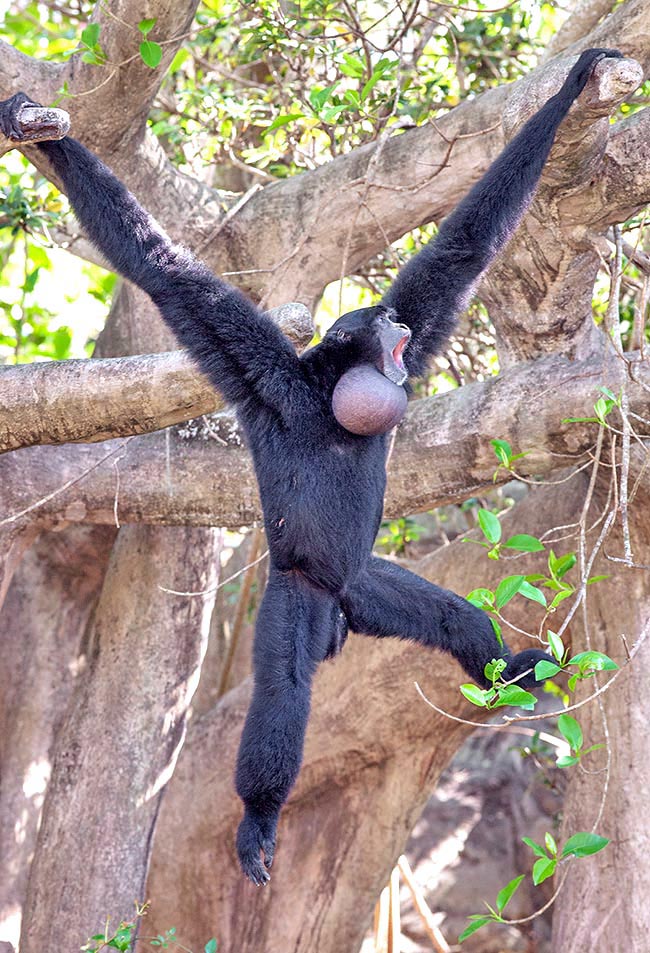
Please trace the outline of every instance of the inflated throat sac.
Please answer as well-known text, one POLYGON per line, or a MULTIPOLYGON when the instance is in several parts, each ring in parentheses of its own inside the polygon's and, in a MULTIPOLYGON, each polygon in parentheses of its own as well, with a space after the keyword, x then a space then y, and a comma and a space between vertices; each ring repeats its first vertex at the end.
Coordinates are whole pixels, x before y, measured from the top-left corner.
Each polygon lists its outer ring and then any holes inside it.
POLYGON ((397 425, 404 417, 407 407, 407 395, 405 389, 391 381, 371 365, 360 365, 346 372, 337 383, 332 396, 332 407, 334 415, 339 424, 353 434, 367 436, 382 434, 387 432, 397 425))

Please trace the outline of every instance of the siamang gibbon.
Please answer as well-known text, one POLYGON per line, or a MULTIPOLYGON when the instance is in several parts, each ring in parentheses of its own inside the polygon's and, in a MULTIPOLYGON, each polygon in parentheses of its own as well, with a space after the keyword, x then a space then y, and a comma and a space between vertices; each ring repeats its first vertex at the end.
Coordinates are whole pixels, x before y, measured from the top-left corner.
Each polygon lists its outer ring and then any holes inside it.
MULTIPOLYGON (((279 328, 240 291, 213 274, 186 249, 174 243, 103 163, 73 138, 36 143, 58 175, 83 228, 114 269, 149 294, 174 333, 225 400, 235 404, 254 460, 270 553, 269 581, 258 614, 254 646, 254 690, 239 749, 235 784, 246 809, 236 836, 242 871, 256 884, 267 883, 275 847, 278 816, 300 769, 313 674, 321 661, 338 653, 349 630, 372 636, 407 638, 452 654, 473 680, 485 685, 484 666, 494 658, 506 659, 505 677, 526 686, 535 685, 534 665, 545 653, 531 648, 513 656, 505 644, 499 644, 488 615, 468 602, 371 553, 382 515, 388 435, 395 413, 364 430, 363 419, 372 417, 375 390, 372 375, 396 389, 424 372, 430 357, 442 349, 477 280, 512 235, 532 199, 557 130, 599 59, 622 56, 617 51, 593 49, 582 52, 561 88, 522 128, 460 204, 443 222, 436 237, 406 265, 379 304, 341 316, 317 345, 298 356, 279 328), (333 400, 337 386, 358 368, 370 370, 370 384, 363 378, 343 395, 342 410, 335 414, 333 400)), ((26 140, 19 123, 22 106, 35 104, 20 92, 0 105, 0 131, 17 143, 26 140)))

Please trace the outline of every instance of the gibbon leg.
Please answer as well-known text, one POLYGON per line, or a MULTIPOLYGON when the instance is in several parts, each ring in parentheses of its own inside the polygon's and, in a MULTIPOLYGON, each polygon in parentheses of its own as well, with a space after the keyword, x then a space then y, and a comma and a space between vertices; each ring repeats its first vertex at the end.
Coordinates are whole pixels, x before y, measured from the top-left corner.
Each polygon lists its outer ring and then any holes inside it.
POLYGON ((261 885, 269 881, 268 869, 272 864, 279 813, 297 777, 302 759, 305 730, 309 714, 312 679, 317 666, 330 652, 337 635, 335 624, 340 615, 337 600, 325 590, 313 586, 297 571, 282 573, 272 567, 268 585, 258 614, 253 654, 255 687, 240 744, 236 774, 236 787, 245 807, 245 813, 237 834, 237 848, 242 870, 256 884, 261 885))

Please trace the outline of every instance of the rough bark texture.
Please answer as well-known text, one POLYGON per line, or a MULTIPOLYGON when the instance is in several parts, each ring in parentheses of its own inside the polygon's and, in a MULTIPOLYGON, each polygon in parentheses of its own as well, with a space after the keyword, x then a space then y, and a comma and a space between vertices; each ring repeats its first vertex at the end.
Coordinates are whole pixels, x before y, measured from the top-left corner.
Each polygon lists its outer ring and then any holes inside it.
MULTIPOLYGON (((75 441, 92 442, 123 435, 154 431, 219 409, 224 403, 182 350, 162 354, 88 361, 74 360, 1 367, 0 372, 0 452, 38 444, 56 444, 75 441)), ((288 304, 269 312, 297 348, 304 348, 313 337, 314 325, 309 311, 300 304, 288 304)))
MULTIPOLYGON (((235 869, 233 835, 241 809, 232 789, 232 765, 251 686, 243 681, 195 723, 166 797, 160 801, 179 752, 207 633, 219 542, 207 524, 246 525, 260 514, 250 466, 230 416, 221 415, 214 426, 227 445, 168 432, 85 446, 32 447, 4 455, 2 461, 4 585, 35 534, 55 527, 75 554, 47 557, 49 535, 23 560, 3 616, 12 638, 25 637, 25 658, 2 662, 28 692, 7 691, 2 700, 0 827, 15 880, 3 899, 4 938, 15 940, 20 905, 24 903, 21 953, 74 949, 110 915, 128 917, 135 899, 153 898, 153 928, 176 927, 184 942, 196 949, 215 933, 224 953, 356 950, 373 904, 437 775, 469 729, 428 710, 411 688, 414 678, 444 709, 473 717, 454 688, 460 677, 452 662, 410 646, 352 638, 342 658, 324 667, 317 680, 305 766, 282 822, 278 860, 271 886, 261 893, 242 881, 235 869), (47 775, 46 758, 52 768, 37 839, 39 779, 47 775), (34 797, 20 796, 22 772, 33 767, 34 797), (104 563, 115 523, 128 523, 117 535, 102 585, 104 563), (59 632, 64 644, 59 669, 49 651, 59 632), (198 598, 169 595, 159 588, 211 592, 198 598), (88 573, 81 571, 84 551, 95 554, 88 573), (106 524, 83 529, 83 549, 75 522, 106 524), (24 811, 25 837, 14 836, 24 811)), ((534 449, 520 464, 524 475, 547 474, 585 454, 594 439, 593 427, 561 425, 564 415, 589 416, 599 383, 619 389, 626 369, 591 329, 590 298, 598 255, 606 230, 650 199, 649 109, 610 127, 607 118, 650 65, 650 8, 645 0, 626 0, 589 36, 570 37, 571 53, 587 46, 617 46, 640 63, 603 64, 562 130, 538 199, 505 257, 484 284, 506 371, 496 379, 413 405, 392 454, 388 513, 402 514, 475 493, 490 483, 495 466, 490 437, 508 438, 515 450, 534 449)), ((50 103, 64 78, 73 92, 96 91, 73 102, 73 133, 106 159, 170 232, 269 307, 292 298, 310 305, 328 281, 352 270, 410 227, 442 217, 483 171, 535 104, 560 86, 571 61, 556 60, 529 78, 464 103, 439 122, 355 151, 316 171, 266 187, 226 219, 236 200, 176 172, 144 124, 163 71, 149 71, 133 53, 133 31, 122 27, 144 15, 128 0, 117 0, 102 17, 102 42, 116 68, 109 79, 90 65, 37 63, 0 42, 0 97, 24 89, 36 100, 50 103)), ((573 864, 557 922, 558 949, 615 950, 625 928, 627 950, 645 935, 646 870, 633 889, 621 891, 631 833, 645 830, 640 796, 648 780, 633 684, 627 672, 604 698, 615 762, 599 832, 618 835, 619 848, 573 864), (595 900, 609 890, 615 910, 594 926, 595 900)), ((123 284, 97 351, 103 357, 171 349, 171 338, 143 294, 123 284)), ((621 661, 618 631, 634 639, 648 610, 637 571, 614 565, 615 577, 596 604, 589 637, 613 640, 611 654, 621 661)), ((587 486, 584 474, 539 494, 508 517, 516 531, 533 533, 578 517, 587 486)), ((460 592, 502 574, 477 547, 447 546, 422 567, 431 578, 460 592)), ((195 4, 156 0, 147 10, 163 37, 180 37, 190 22, 195 4)), ((571 829, 590 829, 600 794, 579 779, 568 804, 571 829)), ((649 419, 650 399, 642 385, 628 384, 631 405, 649 419)), ((643 519, 634 540, 637 561, 650 564, 643 519)), ((145 430, 142 413, 122 433, 145 430)), ((20 423, 40 441, 46 428, 20 423)), ((576 619, 571 630, 577 642, 584 638, 576 619)), ((166 64, 178 43, 164 45, 166 64)))
POLYGON ((206 642, 214 593, 199 599, 176 597, 160 591, 163 578, 179 590, 214 589, 218 539, 212 531, 203 531, 205 547, 193 565, 185 561, 183 544, 191 529, 123 528, 113 549, 93 625, 83 652, 85 668, 58 736, 47 795, 25 903, 21 948, 24 953, 50 948, 65 950, 100 929, 107 914, 122 916, 132 910, 134 899, 143 898, 152 842, 162 790, 172 773, 184 739, 188 706, 197 685, 206 642), (76 819, 74 823, 61 823, 65 816, 76 819))

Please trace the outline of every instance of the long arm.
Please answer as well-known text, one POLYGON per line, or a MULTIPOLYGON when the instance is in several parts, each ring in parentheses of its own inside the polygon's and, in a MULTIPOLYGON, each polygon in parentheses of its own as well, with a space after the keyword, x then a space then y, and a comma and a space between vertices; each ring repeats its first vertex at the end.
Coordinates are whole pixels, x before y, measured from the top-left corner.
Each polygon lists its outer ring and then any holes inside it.
MULTIPOLYGON (((240 291, 214 275, 186 249, 173 244, 154 219, 101 161, 74 139, 67 137, 59 141, 47 141, 36 143, 60 177, 76 215, 91 240, 117 271, 149 294, 180 343, 187 348, 214 385, 231 401, 242 401, 253 394, 280 411, 285 410, 287 385, 297 370, 298 359, 291 345, 277 327, 240 291)), ((0 104, 0 131, 15 141, 23 140, 18 119, 22 105, 34 105, 23 93, 0 104)))
POLYGON ((383 300, 386 305, 396 310, 398 321, 406 324, 412 329, 412 337, 405 353, 405 363, 410 375, 417 376, 424 372, 429 357, 441 350, 453 328, 457 314, 465 307, 478 278, 510 240, 532 200, 558 128, 577 96, 582 92, 597 62, 606 57, 622 57, 618 50, 592 49, 582 53, 560 90, 527 122, 458 206, 444 221, 435 240, 428 245, 403 268, 383 300))

